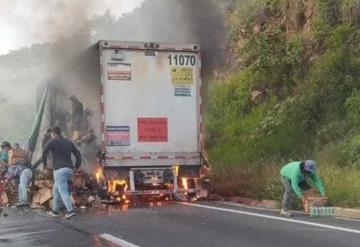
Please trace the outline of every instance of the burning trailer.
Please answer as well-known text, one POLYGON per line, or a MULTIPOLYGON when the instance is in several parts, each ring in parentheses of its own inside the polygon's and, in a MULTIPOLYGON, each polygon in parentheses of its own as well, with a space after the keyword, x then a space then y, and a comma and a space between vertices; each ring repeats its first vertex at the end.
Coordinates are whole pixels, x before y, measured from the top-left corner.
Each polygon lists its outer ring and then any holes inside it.
POLYGON ((42 144, 46 138, 46 129, 55 126, 60 127, 65 135, 76 143, 84 157, 85 171, 93 175, 97 184, 96 193, 105 201, 123 201, 133 196, 175 196, 180 194, 190 197, 195 197, 199 191, 198 181, 203 160, 202 155, 203 143, 201 109, 201 65, 200 48, 194 44, 178 45, 158 43, 106 41, 99 41, 98 46, 86 51, 85 55, 80 57, 74 66, 69 66, 63 74, 55 78, 47 86, 39 103, 37 123, 33 133, 32 142, 34 147, 33 163, 40 159, 42 148, 42 144))

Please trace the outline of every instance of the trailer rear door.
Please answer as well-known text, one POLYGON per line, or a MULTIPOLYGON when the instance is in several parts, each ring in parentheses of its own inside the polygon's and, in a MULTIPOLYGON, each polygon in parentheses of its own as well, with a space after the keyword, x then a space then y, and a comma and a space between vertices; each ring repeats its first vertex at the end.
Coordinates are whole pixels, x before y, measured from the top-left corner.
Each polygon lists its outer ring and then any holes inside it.
POLYGON ((102 141, 108 155, 107 164, 111 166, 171 165, 176 162, 182 165, 200 165, 201 140, 200 135, 200 128, 201 124, 200 109, 201 64, 199 47, 195 45, 175 45, 132 42, 122 42, 100 41, 100 53, 102 78, 102 109, 103 113, 102 126, 102 141))

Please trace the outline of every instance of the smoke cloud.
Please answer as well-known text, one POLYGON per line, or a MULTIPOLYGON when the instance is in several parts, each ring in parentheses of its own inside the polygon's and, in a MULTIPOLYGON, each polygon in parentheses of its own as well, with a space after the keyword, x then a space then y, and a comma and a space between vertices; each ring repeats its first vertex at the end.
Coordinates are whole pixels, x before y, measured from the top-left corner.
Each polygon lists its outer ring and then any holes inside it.
MULTIPOLYGON (((146 41, 180 43, 199 43, 203 49, 204 66, 209 73, 213 68, 222 64, 223 42, 225 35, 222 10, 211 0, 146 0, 140 7, 127 14, 114 14, 114 9, 120 10, 122 6, 111 0, 102 1, 90 0, 75 1, 67 0, 47 1, 33 0, 32 10, 36 9, 38 19, 31 33, 33 39, 50 41, 45 44, 36 44, 29 48, 25 48, 0 57, 0 99, 3 109, 10 114, 28 108, 27 114, 15 119, 11 119, 12 123, 0 121, 0 133, 6 132, 11 140, 22 138, 24 142, 27 136, 23 134, 19 137, 17 129, 9 131, 9 126, 16 126, 16 122, 25 122, 22 133, 28 133, 31 127, 36 94, 37 89, 41 83, 52 82, 63 88, 66 96, 74 94, 93 112, 98 112, 98 95, 99 73, 98 57, 95 44, 101 39, 132 41, 146 41), (93 9, 101 9, 100 14, 93 9), (108 3, 111 8, 106 12, 108 3)), ((21 26, 22 22, 14 16, 13 22, 21 26)), ((64 102, 62 107, 68 110, 70 106, 68 102, 64 102)), ((3 6, 11 5, 10 0, 4 0, 3 6)), ((143 0, 131 0, 139 4, 143 0)))

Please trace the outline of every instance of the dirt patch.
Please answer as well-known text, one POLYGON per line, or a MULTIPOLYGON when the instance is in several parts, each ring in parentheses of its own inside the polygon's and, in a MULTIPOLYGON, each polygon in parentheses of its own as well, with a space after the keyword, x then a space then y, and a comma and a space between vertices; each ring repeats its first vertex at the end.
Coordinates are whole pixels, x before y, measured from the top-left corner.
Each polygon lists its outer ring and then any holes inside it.
POLYGON ((277 201, 271 200, 257 200, 249 198, 243 197, 227 197, 229 198, 224 198, 229 201, 238 203, 243 204, 249 206, 264 208, 273 209, 277 209, 279 208, 279 204, 277 201))

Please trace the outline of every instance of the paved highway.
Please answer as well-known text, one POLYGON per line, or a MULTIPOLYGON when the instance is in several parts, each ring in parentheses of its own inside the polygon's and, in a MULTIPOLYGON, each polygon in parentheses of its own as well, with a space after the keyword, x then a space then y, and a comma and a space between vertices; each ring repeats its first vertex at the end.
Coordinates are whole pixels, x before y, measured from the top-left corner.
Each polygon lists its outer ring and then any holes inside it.
POLYGON ((110 207, 98 209, 85 210, 70 220, 57 219, 49 218, 43 211, 33 211, 29 209, 5 209, 6 217, 0 217, 0 246, 13 247, 31 247, 36 246, 53 247, 114 247, 118 246, 127 247, 187 247, 225 247, 230 246, 263 247, 297 247, 310 246, 323 247, 327 246, 360 247, 360 221, 352 221, 340 219, 319 218, 313 219, 300 214, 292 218, 279 217, 278 212, 244 207, 218 202, 201 202, 196 204, 166 203, 158 203, 154 202, 136 207, 110 207))

